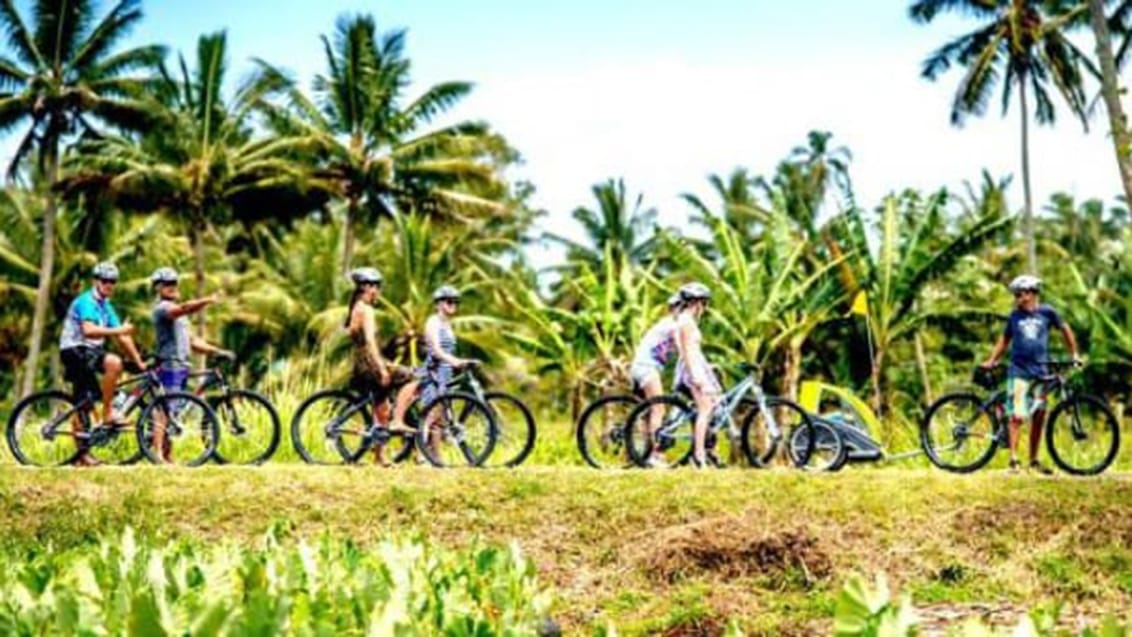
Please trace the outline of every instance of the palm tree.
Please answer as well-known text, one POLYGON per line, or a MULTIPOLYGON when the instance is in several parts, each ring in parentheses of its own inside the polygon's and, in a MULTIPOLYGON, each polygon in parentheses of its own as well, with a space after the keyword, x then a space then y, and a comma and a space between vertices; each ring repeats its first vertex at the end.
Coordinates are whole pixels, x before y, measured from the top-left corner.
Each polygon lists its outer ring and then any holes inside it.
POLYGON ((49 197, 43 212, 41 245, 36 292, 22 394, 28 394, 35 385, 54 267, 57 202, 53 191, 59 176, 61 148, 79 135, 93 131, 95 123, 126 129, 138 129, 147 122, 147 108, 134 98, 148 82, 147 76, 133 74, 156 66, 164 56, 163 47, 145 46, 119 51, 114 49, 141 19, 140 0, 121 0, 96 23, 94 0, 41 1, 34 4, 32 29, 20 14, 13 0, 0 1, 0 24, 8 37, 6 55, 0 57, 0 131, 6 133, 21 125, 27 127, 7 173, 11 179, 34 157, 33 170, 41 175, 49 197))
POLYGON ((567 247, 569 264, 585 264, 593 270, 601 270, 600 265, 605 258, 612 259, 617 272, 631 265, 640 265, 649 257, 654 243, 652 234, 656 226, 656 209, 644 207, 644 196, 642 192, 632 198, 628 193, 623 179, 610 179, 591 188, 598 205, 596 209, 580 206, 573 211, 572 216, 582 227, 586 239, 585 243, 570 240, 558 234, 549 233, 544 237, 567 247))
MULTIPOLYGON (((84 143, 73 161, 73 173, 67 181, 73 191, 91 191, 107 196, 126 209, 161 212, 178 221, 191 240, 197 294, 203 294, 205 286, 205 235, 232 215, 233 210, 259 193, 274 192, 281 188, 301 191, 306 179, 305 165, 295 159, 315 147, 317 140, 296 136, 255 136, 250 119, 266 94, 278 87, 271 78, 258 74, 242 84, 228 102, 221 95, 226 73, 226 38, 223 32, 201 36, 197 49, 198 67, 191 73, 182 54, 179 74, 176 78, 164 71, 153 108, 158 122, 153 132, 142 137, 112 136, 84 143)), ((203 332, 203 312, 199 324, 203 332)))
POLYGON ((923 76, 931 81, 936 79, 956 64, 967 69, 951 106, 951 123, 961 127, 967 115, 983 115, 1001 76, 1003 114, 1007 112, 1013 92, 1018 90, 1021 120, 1022 174, 1024 194, 1024 232, 1030 271, 1038 272, 1029 164, 1029 101, 1031 94, 1035 101, 1034 114, 1039 124, 1051 124, 1056 112, 1047 86, 1052 83, 1076 116, 1086 125, 1087 100, 1084 92, 1082 67, 1093 71, 1091 61, 1066 37, 1065 32, 1079 17, 1079 12, 1068 2, 1041 0, 915 0, 908 9, 911 20, 924 25, 941 13, 949 11, 979 18, 984 23, 974 31, 954 39, 932 53, 923 63, 923 76))
MULTIPOLYGON (((1108 21, 1105 11, 1105 0, 1088 0, 1090 24, 1094 34, 1097 58, 1099 62, 1103 97, 1108 115, 1115 155, 1125 195, 1125 201, 1132 206, 1132 158, 1129 154, 1132 147, 1132 134, 1128 129, 1128 121, 1120 100, 1120 90, 1116 55, 1114 54, 1108 21)), ((1119 27, 1126 32, 1124 23, 1132 12, 1132 2, 1124 0, 1117 8, 1113 15, 1119 27)))
MULTIPOLYGON (((331 182, 333 192, 347 201, 342 261, 345 270, 353 260, 356 222, 392 215, 398 208, 459 217, 465 212, 501 212, 506 189, 499 175, 500 166, 515 159, 504 139, 479 122, 462 122, 429 130, 429 126, 471 93, 472 85, 465 82, 445 82, 430 87, 410 102, 404 94, 409 83, 410 62, 405 55, 405 31, 378 34, 373 17, 367 15, 339 17, 333 41, 322 35, 327 67, 327 73, 314 78, 312 101, 290 81, 286 108, 275 108, 270 121, 282 132, 316 137, 320 142, 321 177, 331 182)), ((261 62, 264 72, 285 79, 284 73, 261 62)))

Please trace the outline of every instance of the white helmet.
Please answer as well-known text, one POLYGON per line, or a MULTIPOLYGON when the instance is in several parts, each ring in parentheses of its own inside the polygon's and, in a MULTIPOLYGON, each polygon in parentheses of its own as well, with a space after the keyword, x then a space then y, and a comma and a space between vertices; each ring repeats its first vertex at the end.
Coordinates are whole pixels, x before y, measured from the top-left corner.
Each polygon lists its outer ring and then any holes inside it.
POLYGON ((113 262, 105 261, 97 264, 92 271, 92 277, 99 280, 108 281, 117 281, 119 278, 119 271, 117 267, 113 262))
POLYGON ((709 300, 712 296, 709 288, 701 283, 697 282, 693 282, 680 287, 679 294, 683 301, 688 302, 699 300, 709 300))
POLYGON ((151 274, 150 279, 151 285, 168 284, 179 283, 179 275, 176 270, 170 267, 160 267, 151 274))
POLYGON ((443 285, 435 290, 432 296, 433 302, 438 302, 444 300, 449 300, 458 301, 460 297, 460 293, 455 287, 448 285, 443 285))
POLYGON ((1027 275, 1021 275, 1012 280, 1008 287, 1012 293, 1017 293, 1023 291, 1032 291, 1036 293, 1040 291, 1042 280, 1036 276, 1025 274, 1027 275))
POLYGON ((361 267, 351 271, 348 276, 357 287, 364 284, 380 284, 384 281, 381 274, 376 268, 368 267, 361 267))
POLYGON ((669 296, 667 300, 667 307, 670 309, 674 309, 682 304, 683 300, 680 293, 676 292, 669 296))

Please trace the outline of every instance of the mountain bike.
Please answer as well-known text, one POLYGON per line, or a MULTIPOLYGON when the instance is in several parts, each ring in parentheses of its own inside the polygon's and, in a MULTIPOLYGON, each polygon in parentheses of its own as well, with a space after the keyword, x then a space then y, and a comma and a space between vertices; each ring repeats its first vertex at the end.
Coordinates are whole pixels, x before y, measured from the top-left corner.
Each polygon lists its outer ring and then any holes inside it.
MULTIPOLYGON (((379 445, 391 450, 393 462, 402 462, 408 458, 415 445, 429 463, 439 467, 461 465, 480 466, 491 455, 497 435, 496 427, 489 408, 472 395, 462 392, 446 391, 421 407, 419 398, 410 407, 405 416, 406 431, 392 431, 374 417, 374 409, 388 404, 389 398, 382 400, 374 389, 359 393, 345 389, 330 389, 313 394, 300 405, 291 422, 291 434, 294 447, 305 462, 312 464, 332 464, 355 463, 368 451, 379 445), (420 432, 423 422, 431 424, 427 433, 420 432)), ((390 396, 396 395, 396 386, 390 396)))
POLYGON ((144 457, 156 462, 162 459, 150 446, 153 428, 159 420, 165 424, 170 450, 175 450, 179 465, 197 466, 207 461, 214 451, 219 432, 215 415, 204 400, 190 393, 165 391, 156 370, 152 368, 118 384, 114 402, 115 412, 128 421, 136 414, 137 424, 118 426, 92 423, 92 414, 101 402, 98 392, 88 392, 78 397, 60 390, 50 390, 32 394, 19 402, 8 420, 6 436, 9 447, 18 462, 25 465, 48 466, 69 464, 85 452, 103 464, 132 464, 144 457))
POLYGON ((221 464, 229 463, 247 465, 258 465, 269 459, 276 451, 280 440, 281 428, 279 417, 273 404, 263 395, 247 389, 233 388, 224 370, 231 362, 221 358, 209 358, 204 370, 191 372, 190 378, 201 379, 194 394, 204 397, 216 415, 222 433, 214 454, 214 459, 221 464))
MULTIPOLYGON (((784 449, 791 462, 798 466, 806 466, 813 451, 816 436, 812 419, 801 407, 786 398, 767 396, 758 380, 759 367, 752 364, 740 364, 740 370, 744 377, 735 385, 723 393, 710 418, 705 443, 711 455, 720 458, 728 445, 733 454, 737 441, 750 466, 764 467, 770 464, 780 449, 784 449), (784 439, 797 440, 797 444, 782 445, 784 439), (805 433, 795 435, 799 428, 805 433)), ((676 466, 688 463, 692 453, 692 430, 696 415, 695 408, 679 396, 670 394, 647 399, 636 406, 630 415, 625 431, 630 458, 639 466, 676 466), (650 436, 648 413, 655 408, 661 410, 660 425, 650 436)))
MULTIPOLYGON (((1054 405, 1044 426, 1046 448, 1053 462, 1062 470, 1073 475, 1093 475, 1101 473, 1111 465, 1119 451, 1120 433, 1116 417, 1101 398, 1080 391, 1065 372, 1078 366, 1074 361, 1045 361, 1051 373, 1035 381, 1030 388, 1030 402, 1035 407, 1024 419, 1029 420, 1037 410, 1045 407, 1040 401, 1041 395, 1054 405)), ((1001 388, 1002 372, 977 368, 974 378, 976 384, 992 393, 987 397, 971 392, 954 393, 942 397, 928 408, 921 432, 921 442, 930 460, 939 468, 958 473, 969 473, 985 466, 1000 447, 1008 447, 1008 419, 1006 413, 1007 391, 1001 388)))

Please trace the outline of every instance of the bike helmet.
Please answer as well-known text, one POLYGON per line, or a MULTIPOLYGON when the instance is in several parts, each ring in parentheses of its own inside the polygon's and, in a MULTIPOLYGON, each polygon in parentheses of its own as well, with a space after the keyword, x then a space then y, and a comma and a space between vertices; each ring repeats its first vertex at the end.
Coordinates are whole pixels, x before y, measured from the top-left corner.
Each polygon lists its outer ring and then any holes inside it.
POLYGON ((361 267, 353 270, 349 273, 349 277, 357 287, 364 284, 380 284, 384 281, 381 274, 376 268, 368 267, 361 267))
POLYGON ((698 282, 694 282, 682 286, 679 291, 679 295, 684 302, 690 302, 698 300, 709 300, 711 297, 711 291, 704 285, 698 282))
POLYGON ((443 300, 459 300, 460 294, 458 290, 454 287, 449 285, 443 285, 435 290, 432 296, 433 302, 439 302, 443 300))
POLYGON ((669 296, 667 300, 667 306, 670 310, 675 308, 681 305, 683 301, 679 292, 676 292, 669 296))
POLYGON ((1039 292, 1042 282, 1040 278, 1032 275, 1020 275, 1011 281, 1008 287, 1012 293, 1017 293, 1023 291, 1028 291, 1039 292))
POLYGON ((170 267, 161 267, 154 271, 149 278, 152 285, 174 284, 179 282, 179 275, 176 270, 170 267))
POLYGON ((116 282, 119 278, 119 271, 117 267, 114 263, 107 261, 96 264, 92 271, 93 278, 104 281, 116 282))

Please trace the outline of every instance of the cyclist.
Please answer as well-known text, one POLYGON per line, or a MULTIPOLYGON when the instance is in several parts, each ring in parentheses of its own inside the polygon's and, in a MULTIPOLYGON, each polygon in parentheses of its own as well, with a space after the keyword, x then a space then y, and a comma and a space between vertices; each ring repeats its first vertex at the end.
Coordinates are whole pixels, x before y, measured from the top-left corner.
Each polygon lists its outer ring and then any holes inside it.
MULTIPOLYGON (((350 300, 347 317, 344 324, 352 343, 352 357, 353 365, 350 387, 358 393, 372 392, 375 398, 374 415, 379 426, 386 426, 388 419, 388 399, 394 388, 407 382, 411 377, 407 370, 384 359, 379 348, 374 306, 380 293, 383 277, 377 269, 370 267, 362 267, 351 271, 349 276, 355 287, 350 300)), ((384 445, 374 445, 375 462, 384 465, 388 464, 384 456, 384 445)))
MULTIPOLYGON (((132 338, 135 328, 131 323, 121 321, 109 300, 119 278, 119 269, 112 262, 100 262, 92 269, 94 283, 91 289, 79 295, 70 305, 65 316, 59 343, 61 360, 66 378, 72 385, 76 399, 102 392, 102 426, 123 426, 127 425, 120 415, 113 413, 112 403, 116 385, 123 369, 122 359, 117 355, 107 352, 104 347, 106 337, 112 337, 141 371, 146 369, 132 338)), ((88 466, 98 463, 89 454, 83 453, 76 459, 76 464, 88 466)), ((82 423, 76 418, 73 426, 76 434, 82 431, 82 423)))
POLYGON ((694 425, 692 462, 695 467, 705 467, 708 461, 705 446, 707 429, 713 412, 722 394, 722 389, 701 348, 702 335, 697 324, 706 310, 711 294, 710 290, 700 282, 683 285, 679 292, 683 305, 677 319, 675 344, 679 355, 676 376, 677 383, 689 388, 696 408, 696 417, 694 425))
POLYGON ((460 292, 450 285, 444 285, 435 290, 432 296, 437 311, 426 320, 424 331, 426 350, 424 365, 415 374, 416 380, 405 385, 399 390, 395 403, 392 428, 402 428, 405 413, 415 397, 420 394, 423 404, 427 404, 444 391, 453 376, 454 370, 471 364, 473 360, 455 357, 456 339, 450 320, 458 311, 460 292))
MULTIPOLYGON (((668 313, 651 326, 645 333, 636 349, 629 371, 634 393, 643 394, 646 400, 663 393, 661 374, 664 367, 676 352, 676 324, 683 302, 679 292, 670 296, 667 303, 668 313)), ((662 416, 661 409, 651 408, 648 415, 649 440, 653 440, 653 435, 659 426, 662 416)), ((657 450, 654 448, 648 460, 650 466, 658 465, 657 450)))
MULTIPOLYGON (((156 361, 159 366, 159 378, 167 391, 180 391, 185 389, 190 371, 190 354, 194 352, 217 355, 232 360, 236 357, 233 352, 208 343, 204 339, 192 336, 188 316, 202 311, 219 300, 216 294, 180 303, 179 274, 171 267, 162 267, 151 273, 150 282, 157 294, 157 300, 152 312, 156 341, 156 361)), ((153 447, 159 449, 165 461, 170 461, 170 448, 164 444, 164 423, 158 422, 154 429, 153 447)))
POLYGON ((1037 276, 1022 275, 1017 277, 1008 285, 1015 298, 1015 308, 1008 317, 1007 323, 990 356, 981 366, 988 368, 994 367, 1009 347, 1010 351, 1010 364, 1007 377, 1007 413, 1009 420, 1010 467, 1013 472, 1018 470, 1017 448, 1022 422, 1028 416, 1032 417, 1029 448, 1030 468, 1042 474, 1052 474, 1051 470, 1039 462, 1038 457, 1041 433, 1045 416, 1045 396, 1038 381, 1048 374, 1044 361, 1048 360, 1049 334, 1052 327, 1061 330, 1074 362, 1079 363, 1077 342, 1071 329, 1053 308, 1040 302, 1039 295, 1042 282, 1037 276))

